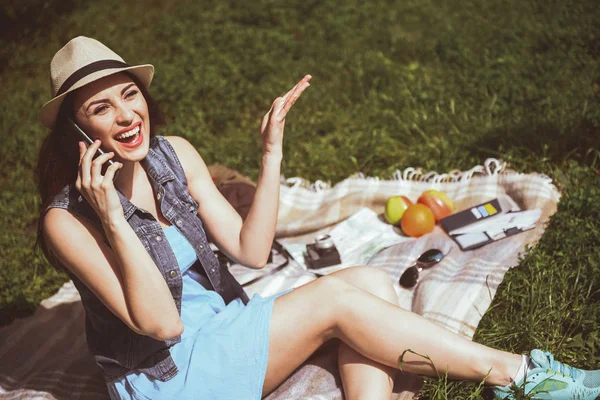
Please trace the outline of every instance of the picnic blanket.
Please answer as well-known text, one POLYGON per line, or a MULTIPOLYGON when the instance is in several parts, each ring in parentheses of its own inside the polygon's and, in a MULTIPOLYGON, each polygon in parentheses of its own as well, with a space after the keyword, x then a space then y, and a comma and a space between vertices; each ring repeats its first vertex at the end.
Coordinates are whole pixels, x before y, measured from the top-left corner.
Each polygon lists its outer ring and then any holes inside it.
MULTIPOLYGON (((523 209, 542 209, 542 215, 534 229, 490 244, 475 250, 464 252, 437 226, 432 233, 417 239, 404 237, 399 243, 383 250, 368 263, 371 267, 385 270, 395 284, 400 306, 420 314, 468 338, 472 338, 478 323, 490 304, 506 270, 517 265, 520 256, 541 237, 548 219, 556 210, 559 194, 549 178, 540 174, 526 174, 513 172, 501 161, 489 158, 484 164, 465 171, 454 171, 442 174, 411 168, 396 172, 390 180, 355 175, 333 186, 321 181, 312 183, 300 178, 282 179, 277 236, 289 242, 308 243, 319 233, 327 232, 365 206, 381 214, 388 196, 404 195, 414 200, 426 189, 436 189, 447 193, 459 210, 507 194, 523 209), (421 253, 430 248, 438 248, 448 255, 436 267, 422 271, 418 286, 410 291, 398 286, 399 277, 421 253)), ((38 398, 43 399, 108 399, 107 393, 101 376, 85 344, 84 325, 84 311, 72 282, 67 282, 55 295, 43 301, 33 316, 13 322, 10 326, 0 329, 0 399, 38 398)), ((339 400, 343 398, 342 385, 337 368, 336 343, 332 342, 325 345, 296 370, 281 386, 268 396, 268 400, 301 399, 339 400)), ((278 272, 271 274, 283 260, 277 254, 272 263, 257 272, 235 264, 230 270, 242 284, 254 280, 246 289, 250 297, 256 292, 265 296, 305 284, 317 277, 293 260, 278 272)), ((393 399, 411 399, 423 383, 417 376, 399 372, 395 381, 393 399)))

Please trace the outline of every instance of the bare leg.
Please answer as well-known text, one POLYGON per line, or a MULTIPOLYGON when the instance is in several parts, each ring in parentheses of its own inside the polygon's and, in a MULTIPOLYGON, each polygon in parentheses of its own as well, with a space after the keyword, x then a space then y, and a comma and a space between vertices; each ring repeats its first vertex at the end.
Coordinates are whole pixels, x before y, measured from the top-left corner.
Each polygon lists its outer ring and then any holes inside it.
POLYGON ((486 380, 487 384, 502 385, 510 383, 511 375, 520 367, 521 356, 487 347, 464 338, 418 315, 402 309, 363 290, 335 276, 326 276, 303 286, 275 300, 271 321, 268 365, 262 394, 271 392, 320 346, 331 338, 339 338, 357 352, 378 363, 397 368, 404 352, 402 368, 406 371, 423 375, 435 376, 437 371, 441 374, 448 373, 449 378, 476 381, 486 380), (429 356, 432 362, 412 353, 405 353, 406 350, 429 356))
MULTIPOLYGON (((347 400, 358 399, 390 399, 394 383, 394 378, 397 372, 396 368, 383 365, 364 356, 353 349, 342 341, 339 347, 338 363, 344 391, 344 396, 347 400)), ((371 267, 354 267, 335 272, 330 275, 338 277, 351 284, 371 294, 396 305, 398 304, 398 299, 389 276, 385 271, 371 267)))

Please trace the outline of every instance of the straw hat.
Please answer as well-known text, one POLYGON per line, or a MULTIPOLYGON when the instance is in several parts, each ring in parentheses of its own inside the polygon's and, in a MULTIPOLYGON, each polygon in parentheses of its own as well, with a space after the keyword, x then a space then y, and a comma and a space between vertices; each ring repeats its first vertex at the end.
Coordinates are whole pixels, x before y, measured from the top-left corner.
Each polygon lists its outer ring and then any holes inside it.
POLYGON ((127 65, 120 56, 98 41, 84 36, 80 36, 71 40, 55 54, 50 65, 51 91, 53 98, 42 106, 40 113, 40 122, 50 128, 55 124, 58 113, 65 96, 69 93, 87 84, 109 75, 124 71, 127 71, 137 77, 146 88, 150 86, 154 73, 154 67, 149 64, 134 66, 127 65))

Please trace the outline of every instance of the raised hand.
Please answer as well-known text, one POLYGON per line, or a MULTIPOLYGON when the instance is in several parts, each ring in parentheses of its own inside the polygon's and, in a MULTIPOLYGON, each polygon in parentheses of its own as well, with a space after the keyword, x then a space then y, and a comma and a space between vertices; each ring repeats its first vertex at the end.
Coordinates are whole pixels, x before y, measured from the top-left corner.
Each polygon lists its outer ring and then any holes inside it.
POLYGON ((311 75, 307 75, 284 95, 275 99, 270 109, 263 118, 261 126, 261 134, 263 150, 263 154, 269 154, 282 155, 282 149, 285 120, 288 112, 305 89, 310 86, 311 75))
POLYGON ((123 217, 123 211, 118 194, 113 183, 113 178, 116 171, 122 167, 122 163, 116 162, 107 169, 104 176, 101 172, 103 164, 114 156, 113 151, 99 156, 95 160, 93 157, 100 146, 101 142, 97 140, 86 149, 86 144, 79 141, 80 159, 77 179, 75 185, 77 189, 86 199, 95 211, 103 223, 107 223, 115 220, 116 218, 123 217))

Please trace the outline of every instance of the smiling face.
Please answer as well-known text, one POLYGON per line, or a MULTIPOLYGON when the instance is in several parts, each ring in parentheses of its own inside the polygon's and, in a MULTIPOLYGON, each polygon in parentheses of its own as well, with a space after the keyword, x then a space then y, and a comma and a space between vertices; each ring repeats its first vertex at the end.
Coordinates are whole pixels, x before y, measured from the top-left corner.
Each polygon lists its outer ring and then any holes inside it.
POLYGON ((126 73, 119 73, 102 78, 79 89, 73 95, 73 114, 76 122, 93 140, 98 139, 102 142, 101 148, 106 151, 113 151, 115 155, 114 159, 124 162, 142 160, 148 152, 150 135, 150 119, 147 103, 140 89, 126 73))

